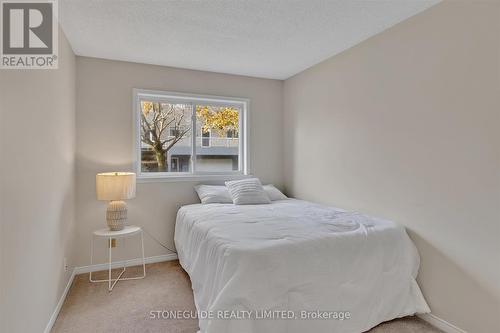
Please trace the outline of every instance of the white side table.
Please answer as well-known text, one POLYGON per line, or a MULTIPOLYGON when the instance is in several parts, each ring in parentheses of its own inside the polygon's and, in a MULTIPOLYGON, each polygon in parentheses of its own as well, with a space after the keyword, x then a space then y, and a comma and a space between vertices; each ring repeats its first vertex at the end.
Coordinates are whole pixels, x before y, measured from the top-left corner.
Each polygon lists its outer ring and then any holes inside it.
POLYGON ((89 277, 90 282, 108 282, 108 290, 111 291, 115 285, 119 280, 130 280, 141 279, 146 276, 145 262, 144 251, 143 232, 141 227, 135 226, 125 226, 124 229, 117 231, 112 231, 107 228, 94 231, 92 236, 91 243, 91 265, 93 265, 94 239, 98 237, 107 239, 108 243, 108 251, 109 255, 108 268, 108 279, 94 280, 92 278, 92 272, 90 272, 89 277), (112 241, 113 239, 129 237, 135 235, 140 235, 141 241, 142 264, 143 268, 143 273, 141 276, 133 277, 121 278, 126 269, 126 260, 122 261, 123 267, 117 278, 113 279, 111 277, 112 263, 112 241))

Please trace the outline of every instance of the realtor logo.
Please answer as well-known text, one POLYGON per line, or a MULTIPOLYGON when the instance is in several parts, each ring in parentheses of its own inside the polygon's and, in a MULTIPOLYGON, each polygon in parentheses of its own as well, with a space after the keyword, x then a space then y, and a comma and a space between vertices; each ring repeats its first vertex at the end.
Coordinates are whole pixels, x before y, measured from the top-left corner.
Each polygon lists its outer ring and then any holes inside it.
POLYGON ((57 0, 32 0, 28 1, 22 0, 0 0, 1 20, 1 39, 0 68, 5 69, 56 69, 58 65, 57 58, 58 27, 57 18, 57 0))

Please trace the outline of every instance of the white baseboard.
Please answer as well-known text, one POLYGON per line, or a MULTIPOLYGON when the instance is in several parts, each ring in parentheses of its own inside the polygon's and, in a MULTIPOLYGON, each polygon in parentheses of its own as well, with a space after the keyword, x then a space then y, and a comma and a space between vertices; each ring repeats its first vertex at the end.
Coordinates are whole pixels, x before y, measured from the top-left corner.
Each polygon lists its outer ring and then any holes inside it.
POLYGON ((49 321, 45 328, 44 333, 50 333, 64 302, 74 279, 75 275, 75 271, 74 269, 63 292, 49 321))
MULTIPOLYGON (((68 282, 52 315, 43 333, 50 333, 60 311, 63 305, 70 288, 76 275, 86 273, 97 271, 106 270, 108 269, 108 264, 98 264, 92 265, 79 267, 75 267, 68 282)), ((164 255, 154 256, 145 258, 146 264, 175 260, 177 259, 177 254, 166 254, 164 255)), ((126 267, 141 265, 143 260, 139 257, 138 259, 126 260, 124 262, 126 267)), ((112 268, 116 268, 123 267, 123 262, 112 263, 112 268)))
MULTIPOLYGON (((75 275, 92 272, 99 271, 108 270, 108 266, 107 262, 102 264, 96 264, 87 266, 77 267, 75 269, 75 275)), ((146 265, 148 264, 166 261, 177 260, 177 254, 171 253, 173 254, 168 254, 150 257, 145 258, 146 265)), ((125 263, 125 267, 135 266, 142 265, 142 260, 140 257, 135 259, 116 262, 112 264, 112 268, 121 268, 125 263)))
POLYGON ((423 320, 427 322, 433 326, 445 332, 446 333, 467 333, 466 331, 430 313, 426 313, 428 314, 418 314, 417 316, 423 320))

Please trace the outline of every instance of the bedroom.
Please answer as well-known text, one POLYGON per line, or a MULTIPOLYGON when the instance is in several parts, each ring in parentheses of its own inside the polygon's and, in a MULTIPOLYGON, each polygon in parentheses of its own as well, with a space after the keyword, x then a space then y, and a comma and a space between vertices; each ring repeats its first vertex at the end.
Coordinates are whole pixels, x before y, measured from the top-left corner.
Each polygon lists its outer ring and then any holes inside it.
POLYGON ((0 73, 1 146, 0 255, 0 332, 271 332, 492 332, 500 331, 500 5, 499 1, 228 1, 44 1, 32 8, 24 2, 1 0, 2 58, 0 73), (50 46, 52 54, 29 50, 12 52, 20 35, 28 45, 50 46), (47 23, 53 29, 36 30, 47 23))

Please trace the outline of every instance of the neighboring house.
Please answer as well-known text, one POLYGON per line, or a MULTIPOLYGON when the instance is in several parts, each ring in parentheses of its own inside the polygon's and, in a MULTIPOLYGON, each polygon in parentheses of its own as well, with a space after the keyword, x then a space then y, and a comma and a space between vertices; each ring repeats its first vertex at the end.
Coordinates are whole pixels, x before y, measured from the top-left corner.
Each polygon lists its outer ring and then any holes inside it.
MULTIPOLYGON (((213 172, 221 172, 238 170, 239 141, 238 132, 232 129, 227 130, 222 134, 215 130, 211 130, 202 133, 201 126, 199 123, 196 132, 196 162, 198 171, 213 172)), ((167 160, 168 172, 189 172, 190 168, 190 161, 193 141, 189 132, 169 150, 167 154, 167 160)), ((142 169, 146 171, 156 171, 157 163, 152 148, 148 144, 142 143, 142 169)), ((170 127, 165 133, 164 139, 173 138, 179 134, 175 131, 182 131, 191 125, 187 119, 180 127, 170 127)))

